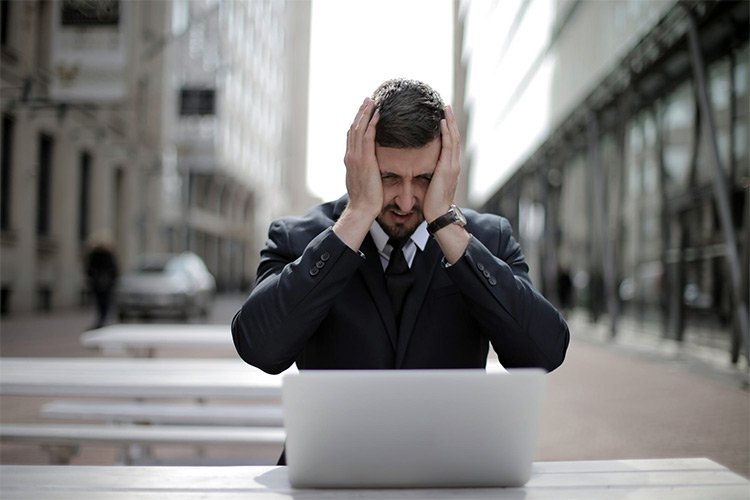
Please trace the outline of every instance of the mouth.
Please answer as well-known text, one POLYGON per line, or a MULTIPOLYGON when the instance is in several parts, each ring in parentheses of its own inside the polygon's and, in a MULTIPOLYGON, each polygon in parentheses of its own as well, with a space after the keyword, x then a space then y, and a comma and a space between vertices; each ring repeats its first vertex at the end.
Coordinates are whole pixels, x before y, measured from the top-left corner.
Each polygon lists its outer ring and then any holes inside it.
POLYGON ((404 212, 400 210, 396 209, 391 209, 390 212, 393 218, 397 222, 405 222, 409 220, 415 213, 414 211, 404 212))

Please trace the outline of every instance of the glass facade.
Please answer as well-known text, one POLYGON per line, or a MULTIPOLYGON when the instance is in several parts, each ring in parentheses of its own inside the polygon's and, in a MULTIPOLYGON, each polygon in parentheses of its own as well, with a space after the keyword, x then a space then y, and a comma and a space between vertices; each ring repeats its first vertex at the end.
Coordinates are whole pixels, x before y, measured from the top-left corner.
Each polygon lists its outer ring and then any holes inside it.
MULTIPOLYGON (((607 313, 615 335, 619 321, 635 322, 664 337, 730 352, 733 363, 738 361, 742 342, 737 314, 738 300, 731 287, 732 272, 742 275, 741 303, 747 304, 750 274, 750 163, 748 157, 750 139, 748 89, 750 78, 747 27, 733 33, 719 18, 740 4, 714 6, 713 17, 698 28, 701 35, 715 29, 701 44, 706 85, 713 116, 713 127, 701 108, 695 74, 698 64, 685 40, 666 32, 682 28, 668 26, 669 15, 679 16, 679 5, 621 62, 613 65, 595 90, 572 113, 563 120, 481 208, 503 214, 518 228, 526 211, 513 208, 540 202, 546 211, 547 230, 554 235, 552 247, 544 246, 533 254, 545 269, 568 269, 574 284, 574 305, 590 312, 594 320, 607 313), (662 42, 671 35, 675 45, 646 51, 649 35, 662 42), (732 237, 736 240, 740 263, 732 269, 727 246, 732 237), (728 200, 731 214, 729 233, 716 200, 728 200), (726 181, 727 193, 719 193, 719 171, 726 181), (648 55, 655 62, 649 65, 642 62, 648 55), (715 139, 720 165, 716 165, 715 139), (536 193, 536 200, 529 200, 529 193, 536 193)), ((558 297, 553 278, 540 282, 546 297, 558 297)))

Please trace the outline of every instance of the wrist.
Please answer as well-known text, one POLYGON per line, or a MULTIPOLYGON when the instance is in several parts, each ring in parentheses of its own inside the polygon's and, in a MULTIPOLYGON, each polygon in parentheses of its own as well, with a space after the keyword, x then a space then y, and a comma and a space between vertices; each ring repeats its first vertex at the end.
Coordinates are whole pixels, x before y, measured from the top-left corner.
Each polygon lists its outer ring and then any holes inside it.
POLYGON ((353 203, 350 199, 342 214, 342 218, 346 215, 347 218, 351 217, 355 220, 363 221, 366 220, 370 223, 377 218, 381 210, 381 205, 361 203, 353 203))
POLYGON ((339 218, 333 226, 333 230, 342 241, 353 250, 358 251, 371 226, 377 215, 371 215, 367 212, 353 207, 347 206, 344 210, 339 218))
POLYGON ((437 232, 438 232, 449 225, 456 225, 463 228, 466 225, 467 221, 464 215, 458 206, 452 203, 444 213, 431 220, 427 219, 428 221, 427 229, 430 235, 435 236, 437 232))
POLYGON ((470 241, 470 234, 462 227, 454 224, 450 224, 433 235, 442 251, 445 259, 450 265, 455 264, 465 253, 470 241))
POLYGON ((425 210, 424 215, 425 220, 428 224, 445 214, 449 211, 451 204, 446 204, 437 209, 425 210))

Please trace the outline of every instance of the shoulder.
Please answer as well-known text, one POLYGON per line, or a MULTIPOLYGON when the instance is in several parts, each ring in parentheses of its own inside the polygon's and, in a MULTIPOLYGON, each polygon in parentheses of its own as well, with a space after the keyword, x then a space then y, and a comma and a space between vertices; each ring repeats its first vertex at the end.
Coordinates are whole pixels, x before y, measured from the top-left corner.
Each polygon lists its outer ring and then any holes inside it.
POLYGON ((512 235, 512 228, 510 222, 505 218, 497 214, 485 213, 481 213, 471 209, 461 209, 467 220, 467 230, 481 240, 486 238, 491 239, 496 239, 504 236, 506 237, 512 235))
POLYGON ((494 254, 498 256, 509 263, 519 264, 523 264, 524 260, 523 253, 518 242, 514 236, 512 227, 510 223, 506 218, 499 215, 487 213, 481 213, 471 210, 465 210, 464 213, 467 219, 466 229, 470 233, 494 254))
POLYGON ((302 216, 285 216, 277 219, 272 222, 269 229, 269 237, 273 239, 283 236, 292 239, 296 242, 301 242, 305 245, 324 230, 332 226, 340 216, 347 202, 346 196, 337 200, 321 204, 314 207, 302 216))

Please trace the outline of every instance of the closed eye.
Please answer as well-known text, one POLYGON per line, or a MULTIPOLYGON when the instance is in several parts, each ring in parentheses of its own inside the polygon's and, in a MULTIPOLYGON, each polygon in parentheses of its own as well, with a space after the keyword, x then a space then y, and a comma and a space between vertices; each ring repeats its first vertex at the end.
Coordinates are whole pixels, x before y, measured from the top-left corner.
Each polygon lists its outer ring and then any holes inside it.
POLYGON ((398 182, 400 178, 399 176, 393 173, 386 172, 382 172, 384 173, 381 173, 381 180, 385 183, 390 184, 394 184, 398 182))

